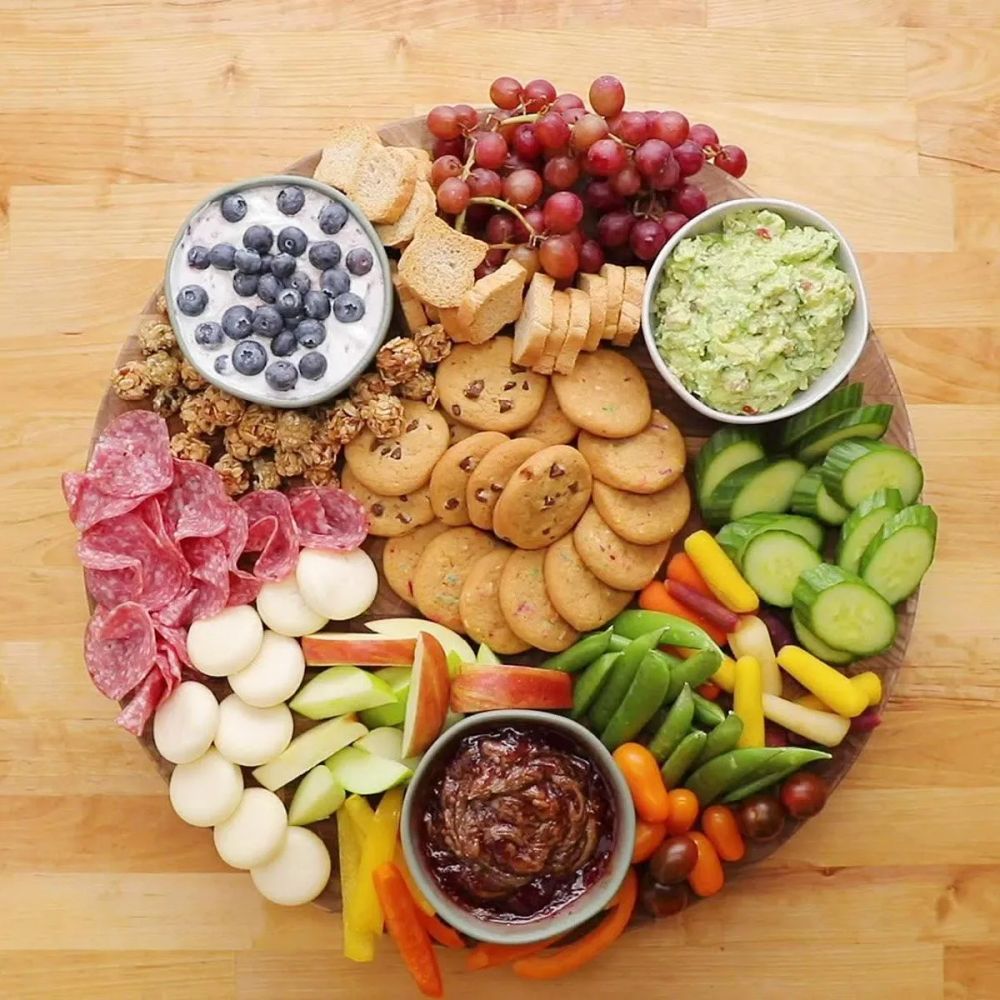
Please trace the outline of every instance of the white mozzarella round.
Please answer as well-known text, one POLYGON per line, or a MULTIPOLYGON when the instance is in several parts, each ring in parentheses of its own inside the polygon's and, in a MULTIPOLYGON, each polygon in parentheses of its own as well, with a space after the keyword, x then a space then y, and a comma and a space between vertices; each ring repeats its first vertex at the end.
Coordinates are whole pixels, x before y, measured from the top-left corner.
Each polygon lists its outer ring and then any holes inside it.
POLYGON ((189 628, 187 644, 188 653, 193 665, 205 675, 216 677, 228 676, 246 667, 259 652, 263 634, 263 627, 260 617, 252 606, 242 605, 227 608, 214 616, 197 620, 189 628))
POLYGON ((198 682, 184 681, 157 708, 153 721, 153 742, 160 754, 169 761, 176 764, 188 763, 200 757, 210 746, 215 736, 219 714, 219 707, 215 696, 209 688, 198 682))
POLYGON ((259 708, 248 705, 237 694, 231 694, 221 702, 219 709, 219 721, 215 739, 215 747, 223 757, 234 764, 255 767, 273 760, 288 746, 293 734, 293 719, 289 709, 284 703, 266 708, 259 708))
POLYGON ((233 691, 248 705, 259 708, 267 708, 287 701, 298 689, 304 677, 305 663, 301 647, 296 639, 265 629, 260 650, 252 662, 242 670, 229 676, 228 681, 233 691))
POLYGON ((293 572, 282 581, 265 583, 261 589, 256 602, 258 613, 267 627, 286 636, 302 636, 318 631, 327 623, 327 617, 309 608, 303 599, 297 583, 296 574, 293 572))
POLYGON ((375 599, 378 588, 378 573, 370 557, 361 549, 346 552, 312 549, 304 549, 300 554, 296 571, 296 578, 303 600, 314 611, 334 620, 345 620, 355 617, 368 609, 375 599))
POLYGON ((300 827, 289 827, 282 845, 275 856, 263 865, 251 868, 250 875, 257 889, 266 899, 277 904, 290 906, 308 903, 317 897, 325 887, 331 874, 331 862, 329 852, 320 837, 310 830, 300 827))
POLYGON ((172 773, 169 786, 169 795, 172 806, 179 817, 192 826, 209 827, 222 823, 231 816, 239 804, 243 790, 243 778, 240 768, 227 760, 215 749, 211 748, 194 761, 177 765, 172 773))
POLYGON ((238 806, 229 818, 214 828, 214 842, 219 855, 224 862, 234 868, 247 869, 264 864, 274 856, 280 848, 287 829, 287 814, 283 804, 275 793, 262 788, 253 787, 244 790, 238 806))

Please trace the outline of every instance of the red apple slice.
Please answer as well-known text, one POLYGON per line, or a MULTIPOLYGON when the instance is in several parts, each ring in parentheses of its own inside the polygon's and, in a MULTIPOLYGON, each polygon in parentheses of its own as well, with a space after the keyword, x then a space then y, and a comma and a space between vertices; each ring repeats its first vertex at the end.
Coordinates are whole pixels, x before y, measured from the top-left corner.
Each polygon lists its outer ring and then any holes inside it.
POLYGON ((301 641, 306 663, 313 666, 341 664, 370 667, 395 666, 409 666, 413 663, 416 643, 415 639, 393 638, 380 635, 368 635, 361 633, 333 633, 326 632, 304 637, 301 641))
POLYGON ((421 632, 417 637, 403 729, 402 757, 406 758, 422 753, 430 746, 442 731, 448 711, 450 681, 446 654, 440 642, 431 633, 421 632))
POLYGON ((451 709, 465 713, 511 708, 553 710, 572 708, 572 682, 569 673, 527 666, 462 664, 460 674, 451 685, 451 709))

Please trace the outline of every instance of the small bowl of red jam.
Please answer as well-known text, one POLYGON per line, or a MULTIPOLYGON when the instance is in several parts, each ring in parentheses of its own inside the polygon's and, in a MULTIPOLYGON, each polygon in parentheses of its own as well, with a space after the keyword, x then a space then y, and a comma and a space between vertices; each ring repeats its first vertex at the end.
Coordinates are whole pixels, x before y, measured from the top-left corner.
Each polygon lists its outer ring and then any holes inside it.
POLYGON ((419 888, 442 918, 463 933, 478 940, 506 944, 526 944, 567 933, 607 907, 629 870, 635 834, 635 816, 628 787, 607 750, 587 729, 570 719, 539 711, 511 710, 479 713, 448 729, 425 754, 413 777, 404 801, 401 832, 406 861, 419 888))

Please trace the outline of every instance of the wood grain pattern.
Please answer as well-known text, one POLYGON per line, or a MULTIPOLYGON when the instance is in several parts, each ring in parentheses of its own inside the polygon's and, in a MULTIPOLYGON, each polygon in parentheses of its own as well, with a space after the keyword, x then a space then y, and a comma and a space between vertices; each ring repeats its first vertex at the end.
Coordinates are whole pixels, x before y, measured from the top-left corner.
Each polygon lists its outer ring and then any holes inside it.
POLYGON ((749 149, 753 188, 807 201, 842 224, 862 256, 875 322, 905 396, 941 532, 938 559, 922 590, 914 635, 885 720, 822 816, 716 898, 654 928, 638 930, 585 974, 560 984, 523 984, 504 971, 469 975, 451 954, 444 961, 451 994, 604 997, 642 991, 700 999, 728 992, 763 997, 992 999, 1000 994, 1000 814, 997 809, 1000 677, 996 512, 1000 507, 1000 270, 1000 204, 995 174, 1000 157, 1000 4, 995 0, 530 0, 420 0, 411 4, 184 0, 0 0, 0 340, 7 391, 0 395, 0 539, 0 901, 4 912, 0 993, 19 998, 412 996, 406 974, 388 946, 375 967, 352 966, 339 956, 340 927, 317 907, 285 911, 260 901, 243 875, 221 869, 208 836, 171 820, 160 777, 86 679, 79 654, 86 603, 56 479, 60 470, 80 466, 110 363, 160 274, 169 236, 193 198, 230 179, 267 172, 321 143, 332 122, 348 118, 388 122, 445 101, 483 100, 492 75, 555 75, 560 86, 581 91, 597 72, 619 72, 638 106, 677 106, 749 149))

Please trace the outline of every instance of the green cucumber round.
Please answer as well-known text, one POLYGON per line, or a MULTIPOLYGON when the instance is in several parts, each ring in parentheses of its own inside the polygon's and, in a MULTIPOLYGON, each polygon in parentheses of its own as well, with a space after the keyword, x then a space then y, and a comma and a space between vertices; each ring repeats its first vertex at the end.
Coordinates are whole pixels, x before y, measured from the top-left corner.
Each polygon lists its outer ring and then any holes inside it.
POLYGON ((821 640, 803 624, 799 616, 793 611, 791 616, 793 629, 800 645, 809 652, 827 664, 841 666, 854 662, 856 658, 852 653, 834 648, 821 640))
POLYGON ((871 540, 877 535, 883 524, 904 506, 900 492, 896 488, 880 489, 863 500, 851 513, 842 526, 837 552, 837 563, 846 570, 857 573, 862 556, 871 540))
POLYGON ((824 542, 824 528, 813 519, 798 515, 761 512, 724 525, 716 536, 717 541, 735 562, 739 565, 743 550, 750 539, 761 532, 779 530, 788 531, 799 535, 818 550, 824 542))
POLYGON ((742 553, 740 568, 746 580, 764 602, 779 607, 791 607, 793 603, 793 591, 802 573, 820 564, 822 560, 817 550, 798 534, 783 530, 760 532, 749 540, 742 553))
POLYGON ((749 428, 725 427, 715 432, 700 449, 695 464, 695 474, 696 492, 700 502, 709 496, 726 476, 740 467, 763 458, 766 454, 758 431, 749 428))
POLYGON ((865 550, 860 563, 860 577, 878 592, 892 605, 908 598, 916 589, 933 560, 936 543, 937 517, 932 507, 925 505, 914 505, 901 510, 886 521, 865 550))
POLYGON ((805 471, 805 466, 796 460, 788 458, 762 459, 744 466, 729 474, 716 488, 708 498, 702 500, 702 513, 708 523, 722 523, 728 520, 737 520, 756 513, 765 512, 781 513, 788 509, 795 486, 805 471))
POLYGON ((831 499, 823 484, 820 465, 816 465, 805 473, 797 483, 792 495, 791 506, 793 513, 809 517, 813 517, 827 524, 836 526, 842 524, 849 515, 849 511, 831 499))
POLYGON ((923 472, 919 462, 911 453, 899 447, 872 440, 851 438, 838 443, 831 448, 821 466, 823 485, 834 500, 844 506, 852 509, 879 489, 894 488, 900 492, 904 506, 914 503, 923 485, 923 472))
POLYGON ((839 387, 818 403, 804 411, 791 417, 785 422, 778 440, 782 448, 788 448, 845 414, 856 409, 861 405, 864 386, 863 383, 853 383, 839 387))
POLYGON ((797 448, 797 457, 807 463, 822 459, 834 445, 843 440, 851 438, 876 439, 881 438, 887 430, 892 417, 893 407, 888 403, 861 407, 837 417, 799 441, 797 448))

